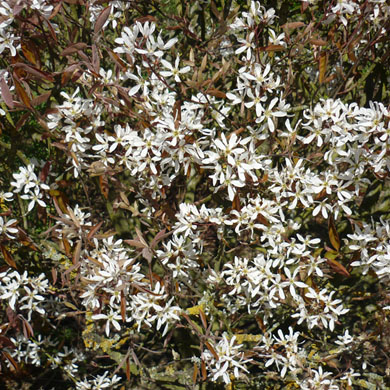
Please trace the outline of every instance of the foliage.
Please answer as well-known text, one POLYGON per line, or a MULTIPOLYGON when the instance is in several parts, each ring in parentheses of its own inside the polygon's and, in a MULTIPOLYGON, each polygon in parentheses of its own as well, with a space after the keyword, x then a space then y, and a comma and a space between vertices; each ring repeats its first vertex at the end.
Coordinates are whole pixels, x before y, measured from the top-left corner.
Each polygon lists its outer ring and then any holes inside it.
POLYGON ((296 1, 240 1, 236 0, 180 1, 9 0, 0 2, 0 150, 0 317, 0 380, 4 388, 58 389, 140 388, 183 389, 389 389, 390 287, 389 171, 390 167, 389 61, 390 6, 382 0, 296 1))

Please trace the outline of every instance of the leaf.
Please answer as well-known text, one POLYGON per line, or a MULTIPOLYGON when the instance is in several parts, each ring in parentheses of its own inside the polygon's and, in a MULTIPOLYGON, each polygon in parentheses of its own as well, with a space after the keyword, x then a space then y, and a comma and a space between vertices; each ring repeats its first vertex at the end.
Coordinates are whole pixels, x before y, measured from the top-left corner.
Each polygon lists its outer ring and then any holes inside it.
POLYGON ((24 71, 37 77, 41 79, 44 79, 49 81, 52 82, 54 81, 54 77, 50 74, 47 72, 42 71, 32 66, 30 66, 26 64, 18 62, 19 63, 14 64, 14 68, 20 68, 24 70, 24 71))
POLYGON ((328 232, 330 241, 334 249, 338 252, 340 248, 340 239, 335 225, 334 220, 332 215, 331 214, 328 220, 328 232))
POLYGON ((77 241, 76 247, 73 256, 72 260, 73 264, 77 264, 79 262, 81 251, 82 244, 82 240, 81 239, 77 241))
POLYGON ((51 14, 48 19, 50 20, 54 18, 57 14, 61 8, 62 6, 62 2, 60 1, 53 10, 51 14))
POLYGON ((106 200, 108 199, 108 195, 109 191, 108 186, 108 181, 105 175, 101 175, 100 177, 99 175, 99 184, 101 191, 102 194, 106 200))
POLYGON ((106 48, 112 60, 120 67, 122 71, 126 71, 126 66, 122 59, 114 52, 111 49, 107 48, 106 48))
POLYGON ((212 96, 214 96, 218 98, 221 98, 226 99, 226 93, 217 89, 212 88, 207 90, 206 89, 206 93, 212 96))
POLYGON ((121 310, 121 316, 124 323, 126 320, 126 300, 122 289, 121 294, 121 306, 120 304, 121 310))
POLYGON ((312 44, 318 46, 323 46, 327 45, 327 41, 320 39, 316 39, 312 38, 308 41, 312 44))
POLYGON ((170 232, 166 233, 166 229, 164 229, 157 233, 157 234, 153 239, 150 245, 151 250, 152 249, 156 248, 155 247, 158 243, 159 242, 165 238, 171 235, 174 232, 170 232))
POLYGON ((43 167, 41 171, 39 176, 40 180, 40 181, 44 183, 46 180, 50 170, 51 162, 49 161, 47 161, 43 167))
POLYGON ((206 331, 207 328, 207 321, 206 316, 202 309, 200 307, 199 312, 200 318, 203 326, 206 331))
POLYGON ((60 56, 66 56, 75 53, 79 50, 81 50, 87 47, 87 44, 83 42, 78 42, 80 43, 75 43, 70 45, 66 48, 60 53, 60 56))
POLYGON ((30 99, 21 84, 14 78, 14 85, 17 93, 20 98, 26 107, 30 108, 30 109, 32 108, 30 99))
POLYGON ((323 83, 326 71, 327 65, 327 56, 325 52, 323 52, 320 54, 319 65, 319 83, 323 83))
POLYGON ((350 274, 343 265, 334 259, 333 258, 329 258, 328 257, 327 262, 329 265, 335 272, 347 277, 350 277, 350 274))
POLYGON ((241 211, 240 199, 238 193, 236 193, 232 203, 232 209, 239 211, 241 211))
POLYGON ((72 209, 69 205, 67 209, 68 214, 70 217, 70 218, 79 230, 81 227, 80 221, 77 218, 72 209))
POLYGON ((302 27, 306 25, 302 22, 289 22, 291 23, 286 23, 280 27, 287 30, 292 30, 301 27, 302 27))
POLYGON ((201 361, 201 365, 202 379, 204 382, 207 378, 207 372, 205 363, 203 359, 201 361))
POLYGON ((11 364, 14 368, 16 372, 20 372, 20 368, 18 364, 9 353, 3 350, 2 353, 5 357, 11 364))
POLYGON ((0 248, 3 256, 6 263, 13 268, 17 269, 17 266, 11 255, 7 249, 2 245, 0 245, 0 248))
POLYGON ((194 368, 192 378, 194 384, 196 383, 198 374, 199 373, 199 369, 197 364, 195 362, 194 364, 194 368))
POLYGON ((126 360, 126 377, 127 381, 130 381, 131 377, 130 361, 128 357, 126 360))
POLYGON ((87 239, 90 240, 91 240, 98 230, 99 230, 103 223, 103 221, 100 222, 96 225, 92 227, 87 236, 87 239))
POLYGON ((95 23, 94 30, 94 34, 95 34, 99 33, 102 28, 107 20, 110 14, 111 10, 111 6, 107 6, 106 8, 102 10, 97 19, 95 23))
POLYGON ((32 99, 31 102, 32 106, 34 107, 41 104, 46 102, 49 98, 51 95, 51 91, 44 94, 38 96, 32 99))
POLYGON ((58 42, 58 40, 54 29, 52 25, 48 19, 44 18, 44 20, 47 24, 49 29, 49 31, 53 39, 57 44, 58 42))
POLYGON ((264 50, 268 52, 278 51, 285 50, 285 47, 281 45, 269 45, 264 48, 264 50))
POLYGON ((4 78, 1 78, 0 83, 1 93, 4 101, 7 105, 9 108, 13 109, 14 107, 13 99, 8 86, 4 78))
POLYGON ((212 354, 217 361, 219 360, 219 357, 217 353, 213 347, 212 348, 211 344, 206 341, 205 344, 206 346, 212 354))
POLYGON ((21 48, 24 55, 29 62, 35 65, 38 65, 38 61, 37 60, 34 52, 30 50, 30 45, 28 45, 24 40, 21 44, 21 48))

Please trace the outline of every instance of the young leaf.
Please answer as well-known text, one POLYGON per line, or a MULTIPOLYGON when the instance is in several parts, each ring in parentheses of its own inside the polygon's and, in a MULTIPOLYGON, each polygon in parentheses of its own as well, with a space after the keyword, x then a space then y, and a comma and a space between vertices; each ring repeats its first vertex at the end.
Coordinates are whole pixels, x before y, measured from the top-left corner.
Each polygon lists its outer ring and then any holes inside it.
POLYGON ((332 216, 330 216, 328 222, 328 232, 330 241, 334 249, 338 252, 340 248, 340 239, 335 225, 334 220, 332 216))
POLYGON ((0 245, 0 248, 3 256, 6 263, 13 268, 17 269, 17 266, 11 255, 7 249, 2 245, 0 245))
POLYGON ((31 109, 32 108, 30 99, 21 84, 14 78, 14 83, 15 89, 22 102, 23 102, 25 106, 31 109))
POLYGON ((94 28, 94 34, 95 34, 99 33, 102 28, 107 20, 110 14, 111 10, 111 6, 107 6, 106 8, 102 10, 97 19, 94 28))
POLYGON ((327 56, 325 52, 323 52, 320 54, 319 65, 319 82, 323 84, 325 76, 327 64, 327 56))
POLYGON ((4 78, 1 78, 0 83, 1 92, 4 102, 6 103, 9 108, 13 109, 14 107, 13 99, 8 86, 4 78))
POLYGON ((335 272, 347 277, 351 276, 350 275, 350 274, 343 265, 334 259, 332 258, 328 258, 327 261, 328 264, 335 272))

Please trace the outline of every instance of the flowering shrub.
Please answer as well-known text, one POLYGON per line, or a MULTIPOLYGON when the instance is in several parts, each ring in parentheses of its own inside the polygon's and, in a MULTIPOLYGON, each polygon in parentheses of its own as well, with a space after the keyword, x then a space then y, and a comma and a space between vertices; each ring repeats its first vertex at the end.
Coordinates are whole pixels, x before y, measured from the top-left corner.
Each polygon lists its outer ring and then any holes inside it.
POLYGON ((0 247, 1 369, 4 388, 78 389, 129 388, 212 388, 385 389, 389 388, 390 325, 387 315, 390 308, 389 173, 390 167, 389 60, 390 6, 383 0, 358 0, 285 2, 231 1, 167 2, 67 0, 13 0, 0 2, 1 171, 0 188, 0 247))

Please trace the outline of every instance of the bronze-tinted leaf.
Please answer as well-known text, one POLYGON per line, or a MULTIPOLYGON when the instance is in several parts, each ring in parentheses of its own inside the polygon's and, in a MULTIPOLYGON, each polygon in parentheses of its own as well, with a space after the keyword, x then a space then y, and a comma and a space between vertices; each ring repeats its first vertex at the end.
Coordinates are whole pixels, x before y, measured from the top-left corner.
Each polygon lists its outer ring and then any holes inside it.
POLYGON ((322 83, 324 82, 327 65, 327 56, 325 52, 323 52, 320 54, 319 63, 319 82, 322 83))
POLYGON ((22 41, 21 46, 22 51, 27 60, 31 63, 35 65, 38 65, 38 60, 37 60, 34 52, 30 50, 31 46, 24 41, 22 41))
POLYGON ((26 92, 20 83, 14 77, 14 83, 15 89, 22 102, 23 102, 25 106, 31 109, 32 108, 31 103, 31 101, 26 92))
POLYGON ((87 239, 90 240, 92 239, 94 235, 95 235, 102 225, 103 223, 103 221, 100 222, 96 225, 92 227, 87 236, 87 239))
POLYGON ((82 50, 86 48, 87 46, 87 44, 83 42, 78 42, 80 43, 76 43, 72 44, 63 50, 60 54, 60 56, 65 56, 76 53, 78 50, 82 50))
POLYGON ((199 369, 197 363, 194 363, 194 368, 192 378, 192 380, 194 384, 196 383, 199 371, 199 369))
POLYGON ((7 105, 9 108, 13 109, 14 107, 13 99, 9 88, 7 83, 4 78, 1 78, 0 81, 0 85, 2 97, 4 101, 7 105))
POLYGON ((206 341, 205 344, 206 346, 212 354, 217 361, 219 360, 219 357, 217 353, 213 347, 212 347, 210 343, 206 341))
POLYGON ((285 47, 281 45, 269 45, 264 48, 264 50, 268 52, 278 51, 285 50, 285 47))
POLYGON ((350 274, 344 266, 333 258, 328 258, 327 261, 328 264, 335 272, 347 277, 351 276, 350 275, 350 274))
POLYGON ((42 71, 32 66, 30 66, 26 64, 18 62, 19 63, 14 64, 14 68, 21 68, 26 72, 39 78, 42 79, 49 80, 47 81, 53 82, 54 80, 54 78, 50 73, 42 71))
POLYGON ((202 309, 200 307, 199 309, 199 313, 202 324, 205 330, 207 329, 207 321, 206 316, 202 309))
POLYGON ((126 320, 126 300, 122 289, 121 294, 121 306, 120 304, 121 310, 121 316, 124 323, 126 320))
POLYGON ((328 220, 328 232, 330 241, 334 249, 338 252, 340 248, 340 239, 335 225, 334 220, 332 215, 331 214, 328 220))
POLYGON ((77 264, 79 262, 81 251, 82 244, 82 240, 80 238, 77 243, 74 252, 72 260, 73 264, 77 264))
POLYGON ((218 98, 222 98, 225 99, 226 97, 226 93, 217 89, 213 88, 206 90, 206 93, 212 96, 214 96, 218 98))
POLYGON ((54 18, 58 13, 62 6, 62 1, 60 1, 54 8, 51 14, 48 19, 50 20, 54 18))
POLYGON ((302 22, 289 22, 291 23, 286 23, 280 27, 284 28, 282 29, 292 30, 301 27, 305 26, 306 25, 302 22))
POLYGON ((57 44, 58 42, 58 40, 56 35, 55 30, 51 23, 48 19, 44 18, 45 23, 46 22, 49 29, 50 34, 53 39, 57 44))
POLYGON ((97 19, 95 23, 94 29, 94 33, 97 34, 101 30, 108 18, 110 14, 111 10, 111 6, 107 6, 106 8, 102 10, 97 19))
POLYGON ((316 39, 312 38, 308 41, 312 44, 318 46, 323 46, 327 45, 327 41, 320 39, 316 39))
POLYGON ((3 256, 6 263, 13 268, 17 269, 17 266, 10 253, 9 252, 6 248, 6 247, 0 244, 0 248, 3 256))
POLYGON ((204 382, 207 378, 207 372, 205 363, 203 359, 201 361, 201 367, 202 379, 204 382))

